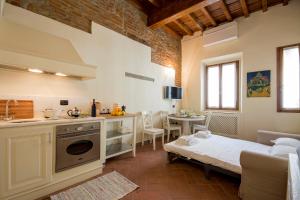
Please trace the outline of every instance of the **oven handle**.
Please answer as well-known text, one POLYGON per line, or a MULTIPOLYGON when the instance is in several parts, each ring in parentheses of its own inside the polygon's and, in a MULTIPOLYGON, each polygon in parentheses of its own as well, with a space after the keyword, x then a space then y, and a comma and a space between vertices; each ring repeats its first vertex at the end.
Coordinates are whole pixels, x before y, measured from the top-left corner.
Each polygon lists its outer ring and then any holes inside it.
POLYGON ((57 139, 63 139, 63 140, 72 138, 73 139, 74 138, 75 139, 80 137, 89 136, 99 135, 100 137, 100 133, 98 132, 94 132, 90 133, 81 135, 74 135, 76 136, 72 135, 68 135, 64 136, 63 135, 57 136, 57 139))

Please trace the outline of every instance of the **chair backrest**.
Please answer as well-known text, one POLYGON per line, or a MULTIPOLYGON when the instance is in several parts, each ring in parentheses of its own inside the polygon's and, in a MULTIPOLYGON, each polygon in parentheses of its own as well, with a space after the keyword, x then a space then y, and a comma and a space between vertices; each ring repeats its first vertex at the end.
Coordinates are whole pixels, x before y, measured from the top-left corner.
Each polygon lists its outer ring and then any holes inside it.
POLYGON ((165 129, 169 129, 168 128, 170 124, 169 125, 168 113, 169 115, 168 111, 161 111, 160 115, 161 114, 162 127, 165 129))
POLYGON ((142 115, 143 129, 153 128, 152 112, 151 111, 147 112, 149 111, 144 111, 143 110, 142 115))
POLYGON ((209 111, 206 115, 205 126, 206 127, 208 128, 209 126, 210 120, 211 122, 212 113, 210 112, 209 111))

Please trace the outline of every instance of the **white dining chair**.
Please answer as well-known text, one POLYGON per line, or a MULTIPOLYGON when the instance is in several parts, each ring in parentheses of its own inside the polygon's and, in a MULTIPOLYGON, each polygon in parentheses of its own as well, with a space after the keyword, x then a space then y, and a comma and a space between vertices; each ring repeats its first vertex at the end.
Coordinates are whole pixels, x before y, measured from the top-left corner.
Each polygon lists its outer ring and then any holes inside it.
POLYGON ((204 125, 194 124, 193 127, 193 133, 195 133, 197 131, 204 131, 209 130, 208 128, 211 120, 212 114, 213 113, 209 112, 206 114, 205 124, 204 125))
POLYGON ((166 111, 161 111, 161 117, 163 128, 163 129, 167 130, 167 142, 169 142, 169 138, 170 138, 171 131, 177 131, 179 132, 179 136, 181 136, 181 129, 182 129, 181 125, 175 124, 171 124, 169 119, 168 116, 169 113, 166 111))
POLYGON ((145 112, 142 112, 143 132, 142 130, 142 147, 144 144, 145 134, 146 134, 152 137, 150 140, 152 139, 153 141, 153 150, 156 150, 156 136, 162 135, 162 145, 164 145, 164 129, 156 128, 153 127, 152 112, 148 112, 144 111, 145 112))

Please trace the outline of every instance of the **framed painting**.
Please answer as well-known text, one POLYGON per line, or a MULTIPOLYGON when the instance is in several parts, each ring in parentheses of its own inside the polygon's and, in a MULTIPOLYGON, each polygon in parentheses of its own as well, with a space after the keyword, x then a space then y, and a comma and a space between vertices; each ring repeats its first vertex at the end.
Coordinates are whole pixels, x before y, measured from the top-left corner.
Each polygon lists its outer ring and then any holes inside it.
POLYGON ((271 72, 270 70, 266 70, 264 71, 248 72, 247 75, 247 97, 270 97, 271 93, 271 72))

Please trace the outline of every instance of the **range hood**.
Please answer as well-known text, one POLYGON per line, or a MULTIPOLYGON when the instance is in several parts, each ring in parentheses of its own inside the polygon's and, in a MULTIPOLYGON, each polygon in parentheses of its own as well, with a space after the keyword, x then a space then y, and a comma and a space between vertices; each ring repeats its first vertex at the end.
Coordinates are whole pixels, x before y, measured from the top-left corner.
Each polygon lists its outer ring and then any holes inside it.
POLYGON ((42 32, 26 26, 14 23, 0 16, 0 67, 24 70, 31 68, 38 69, 50 73, 62 73, 67 75, 84 79, 88 79, 95 78, 96 68, 97 67, 85 64, 69 40, 52 35, 48 33, 42 32))

